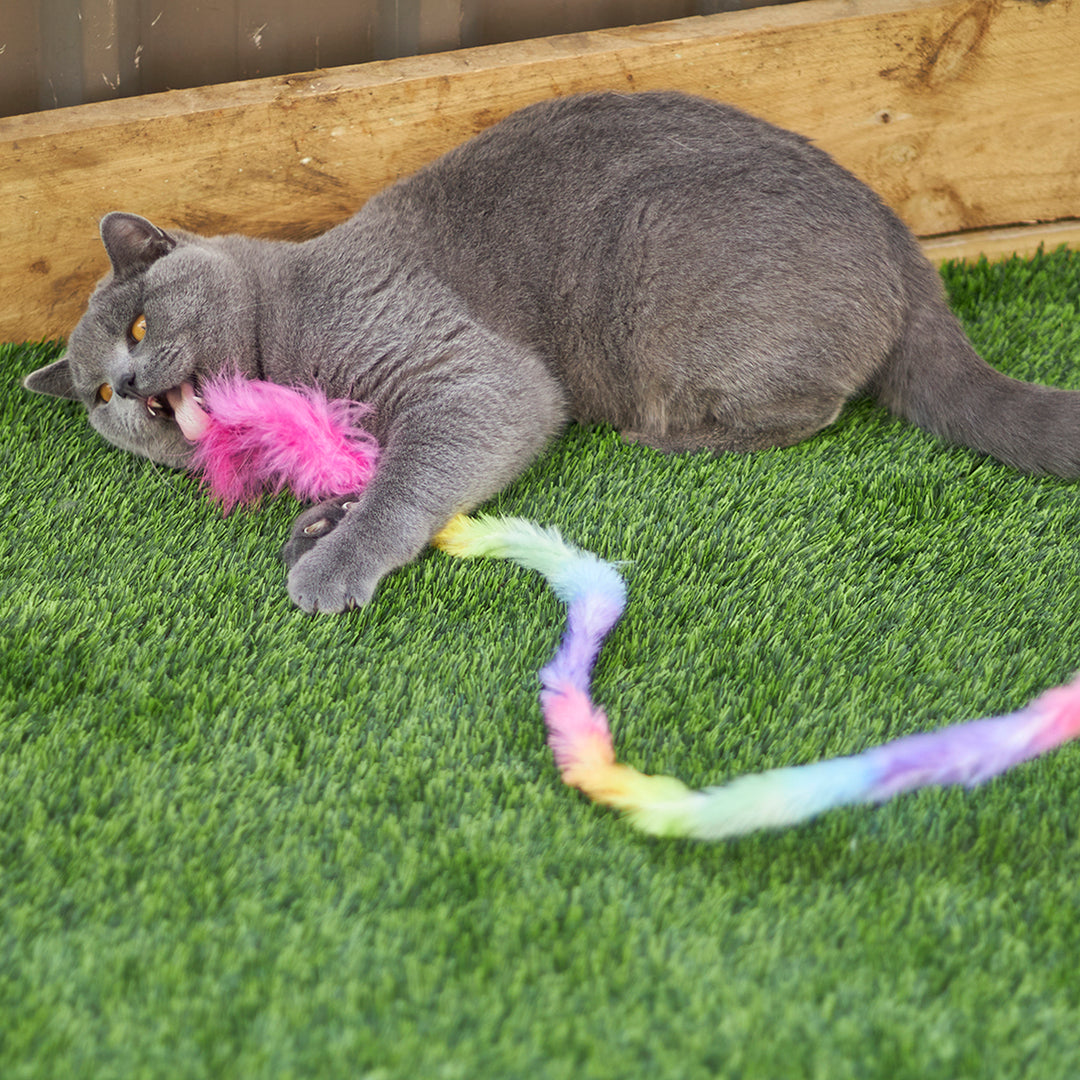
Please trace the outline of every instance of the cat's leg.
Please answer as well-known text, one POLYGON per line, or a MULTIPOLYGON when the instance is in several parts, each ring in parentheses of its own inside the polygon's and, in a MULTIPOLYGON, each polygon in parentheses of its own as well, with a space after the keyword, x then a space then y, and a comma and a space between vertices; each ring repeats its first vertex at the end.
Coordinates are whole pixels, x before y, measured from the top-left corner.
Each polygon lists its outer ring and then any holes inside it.
POLYGON ((469 510, 501 490, 537 456, 566 420, 561 391, 549 374, 523 359, 519 365, 503 370, 495 385, 474 384, 465 388, 451 380, 414 405, 399 411, 384 438, 376 474, 363 494, 331 500, 307 511, 298 519, 282 555, 290 567, 287 589, 294 602, 308 612, 337 612, 368 603, 383 576, 413 560, 454 514, 469 510), (506 385, 506 370, 514 371, 513 385, 506 385))

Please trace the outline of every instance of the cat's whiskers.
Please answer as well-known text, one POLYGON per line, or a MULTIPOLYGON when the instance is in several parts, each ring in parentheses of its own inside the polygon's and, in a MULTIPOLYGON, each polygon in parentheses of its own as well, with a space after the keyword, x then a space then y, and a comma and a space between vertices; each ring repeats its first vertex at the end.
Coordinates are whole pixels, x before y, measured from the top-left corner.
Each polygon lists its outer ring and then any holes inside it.
POLYGON ((150 459, 139 459, 128 457, 128 461, 141 467, 142 471, 133 475, 133 480, 145 474, 147 464, 155 481, 168 490, 171 495, 188 479, 190 475, 187 470, 172 468, 150 459))

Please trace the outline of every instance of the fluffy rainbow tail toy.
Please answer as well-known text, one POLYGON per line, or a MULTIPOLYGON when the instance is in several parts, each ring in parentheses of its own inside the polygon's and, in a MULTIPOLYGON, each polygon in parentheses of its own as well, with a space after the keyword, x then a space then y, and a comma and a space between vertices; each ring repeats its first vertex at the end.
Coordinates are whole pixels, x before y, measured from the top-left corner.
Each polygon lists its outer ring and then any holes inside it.
MULTIPOLYGON (((694 791, 673 777, 646 775, 616 762, 608 718, 589 700, 591 673, 603 642, 626 606, 625 586, 615 566, 565 542, 559 534, 518 518, 454 518, 432 543, 456 557, 501 556, 542 574, 568 610, 566 633, 552 660, 540 671, 541 705, 549 741, 564 781, 596 801, 622 810, 640 830, 658 835, 716 839, 796 824, 831 808, 858 803, 877 803, 914 788, 957 783, 973 786, 1080 735, 1080 679, 1047 692, 1017 712, 898 739, 857 755, 740 777, 723 786, 694 791)), ((189 385, 169 394, 178 423, 195 446, 195 468, 225 508, 252 498, 267 485, 277 491, 288 485, 303 500, 361 492, 375 470, 377 446, 355 423, 365 407, 329 401, 314 391, 293 391, 270 384, 225 378, 208 385, 200 402, 189 385)))
POLYGON ((984 719, 898 739, 857 755, 740 777, 723 786, 695 792, 673 777, 645 775, 616 761, 607 717, 589 699, 590 675, 604 637, 621 615, 625 601, 623 583, 613 566, 565 542, 556 530, 544 530, 522 519, 457 517, 434 539, 436 546, 459 557, 499 556, 541 573, 568 608, 567 632, 553 659, 540 673, 541 703, 549 741, 564 781, 596 801, 622 810, 637 827, 650 834, 714 840, 799 823, 832 808, 856 803, 876 803, 918 787, 959 783, 972 787, 1023 761, 1036 756, 1080 734, 1080 680, 1046 692, 1023 709, 1003 717, 984 719))

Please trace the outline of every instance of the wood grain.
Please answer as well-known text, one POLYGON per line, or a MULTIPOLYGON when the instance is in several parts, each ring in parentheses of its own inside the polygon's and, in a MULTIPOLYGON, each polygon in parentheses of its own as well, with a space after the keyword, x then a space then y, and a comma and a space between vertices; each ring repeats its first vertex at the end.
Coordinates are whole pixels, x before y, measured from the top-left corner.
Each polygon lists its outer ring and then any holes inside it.
POLYGON ((873 186, 922 235, 1080 217, 1080 15, 1075 0, 811 0, 799 4, 501 45, 102 103, 0 120, 0 341, 66 335, 84 308, 86 294, 107 266, 96 235, 96 221, 112 208, 140 212, 160 224, 207 232, 234 231, 284 238, 309 237, 350 215, 369 195, 522 105, 547 97, 594 89, 678 88, 726 100, 807 135, 873 186))

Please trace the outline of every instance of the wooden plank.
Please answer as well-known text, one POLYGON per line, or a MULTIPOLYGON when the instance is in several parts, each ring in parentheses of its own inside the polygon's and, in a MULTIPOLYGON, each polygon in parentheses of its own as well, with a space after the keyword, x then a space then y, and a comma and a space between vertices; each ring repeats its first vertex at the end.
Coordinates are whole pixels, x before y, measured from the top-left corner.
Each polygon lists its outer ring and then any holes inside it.
POLYGON ((509 44, 97 104, 0 120, 0 341, 65 334, 81 314, 89 287, 106 267, 96 236, 96 220, 111 208, 138 211, 165 226, 299 238, 312 235, 347 217, 370 194, 527 102, 590 89, 679 88, 727 100, 810 136, 874 186, 922 234, 1077 216, 1080 208, 1080 15, 1075 0, 811 0, 798 4, 509 44))
POLYGON ((1026 258, 1034 255, 1041 249, 1050 252, 1062 246, 1080 250, 1080 221, 1072 220, 1046 224, 974 231, 928 238, 921 241, 924 253, 937 264, 950 260, 974 261, 983 256, 992 262, 1015 254, 1026 258))

